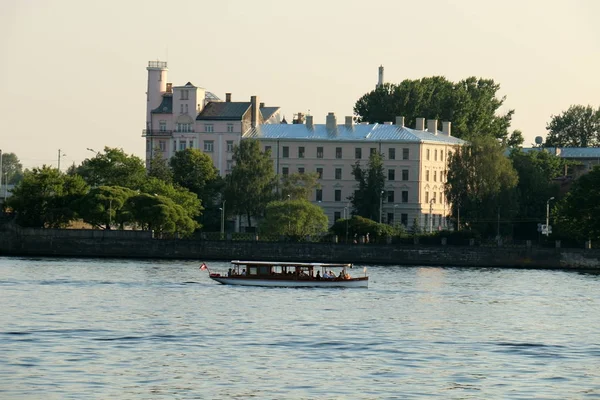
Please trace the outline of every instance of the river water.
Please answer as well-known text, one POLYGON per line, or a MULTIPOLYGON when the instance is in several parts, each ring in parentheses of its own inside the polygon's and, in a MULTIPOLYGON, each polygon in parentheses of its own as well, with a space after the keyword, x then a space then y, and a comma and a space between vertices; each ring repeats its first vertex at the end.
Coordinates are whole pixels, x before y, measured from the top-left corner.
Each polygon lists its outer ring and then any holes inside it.
MULTIPOLYGON (((430 399, 575 399, 600 398, 600 275, 562 271, 369 266, 370 289, 302 289, 233 287, 219 285, 198 269, 198 262, 133 260, 0 258, 0 399, 430 399)), ((210 262, 210 269, 225 272, 228 263, 210 262)))

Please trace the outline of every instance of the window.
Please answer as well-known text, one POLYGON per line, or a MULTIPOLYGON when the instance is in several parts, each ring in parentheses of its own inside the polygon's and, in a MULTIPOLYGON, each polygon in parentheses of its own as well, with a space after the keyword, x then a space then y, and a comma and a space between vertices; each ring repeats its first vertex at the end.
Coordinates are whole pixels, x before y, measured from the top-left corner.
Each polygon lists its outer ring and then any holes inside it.
POLYGON ((403 148, 403 160, 409 160, 409 148, 403 148))
POLYGON ((393 169, 389 169, 388 172, 388 180, 391 181, 395 180, 395 170, 393 169))
POLYGON ((173 140, 173 148, 172 146, 173 151, 177 151, 177 141, 175 140, 173 140))
POLYGON ((317 158, 323 158, 323 147, 317 147, 317 158))
POLYGON ((204 141, 204 152, 213 152, 214 146, 214 141, 210 140, 206 140, 208 141, 204 141))
POLYGON ((335 171, 335 179, 337 180, 341 180, 342 178, 342 168, 336 168, 335 171))
POLYGON ((304 174, 305 170, 305 168, 303 167, 298 167, 298 173, 300 174, 304 174))
POLYGON ((389 148, 388 151, 388 159, 391 160, 395 160, 395 148, 389 148))
POLYGON ((188 104, 184 104, 184 107, 185 113, 188 113, 188 104))
POLYGON ((266 153, 271 151, 271 146, 265 146, 264 148, 264 152, 266 153))
POLYGON ((409 179, 409 170, 407 169, 403 169, 402 172, 402 180, 404 181, 408 181, 409 179))
POLYGON ((179 150, 181 151, 186 149, 186 142, 185 140, 181 140, 179 144, 179 150))
POLYGON ((160 141, 159 142, 159 148, 161 152, 162 152, 166 151, 166 141, 162 140, 160 141))
POLYGON ((180 99, 183 100, 188 100, 189 98, 189 91, 187 90, 181 90, 181 95, 180 99))
POLYGON ((437 180, 437 171, 434 171, 433 174, 433 179, 435 183, 437 180))
POLYGON ((444 192, 440 192, 440 203, 443 203, 444 202, 443 193, 444 192))
POLYGON ((305 152, 305 147, 298 147, 298 158, 304 158, 305 152))
POLYGON ((316 201, 322 201, 323 198, 322 193, 322 189, 316 189, 316 201))
POLYGON ((362 157, 362 148, 355 148, 355 159, 361 159, 362 157))
POLYGON ((214 132, 214 128, 213 124, 206 124, 204 125, 205 129, 205 132, 211 133, 214 132))
POLYGON ((377 153, 377 149, 375 148, 370 148, 370 155, 372 156, 377 153))
POLYGON ((183 123, 177 123, 176 127, 176 131, 179 132, 191 132, 192 130, 191 124, 183 123))
POLYGON ((429 192, 425 192, 425 203, 429 203, 429 192))
POLYGON ((408 203, 408 191, 402 191, 402 203, 408 203))
POLYGON ((340 147, 336 147, 336 159, 341 159, 342 157, 342 148, 340 147))
POLYGON ((401 216, 401 224, 405 226, 405 228, 408 224, 408 214, 404 213, 402 213, 401 216))
POLYGON ((226 165, 226 171, 227 173, 231 171, 232 169, 233 164, 233 160, 227 160, 226 165))
POLYGON ((428 160, 429 162, 430 158, 430 149, 427 149, 426 152, 426 160, 428 160))
POLYGON ((340 219, 341 219, 341 212, 337 211, 335 212, 334 213, 334 222, 340 219))
POLYGON ((430 177, 430 173, 429 172, 431 171, 427 170, 426 171, 426 181, 429 181, 430 177))
POLYGON ((323 175, 323 168, 321 167, 317 167, 316 170, 319 179, 322 179, 323 175))
POLYGON ((159 131, 161 132, 165 132, 166 130, 166 121, 162 120, 164 121, 159 121, 159 131))
POLYGON ((437 161, 438 157, 438 151, 436 148, 434 151, 434 160, 437 161))
POLYGON ((341 201, 341 191, 340 189, 336 189, 334 193, 334 200, 337 202, 341 201))
POLYGON ((193 140, 190 140, 189 143, 189 148, 194 148, 194 144, 193 140))
POLYGON ((180 114, 183 114, 184 112, 184 105, 182 104, 180 104, 180 114))
POLYGON ((282 151, 282 157, 285 158, 289 158, 289 147, 287 146, 283 146, 282 151))
POLYGON ((432 192, 433 197, 432 198, 433 203, 436 203, 437 201, 437 192, 432 192))
POLYGON ((232 123, 228 123, 227 126, 227 132, 230 133, 234 132, 234 127, 232 123))
POLYGON ((442 150, 440 150, 440 161, 444 161, 444 151, 442 150))
POLYGON ((282 175, 284 176, 288 176, 289 172, 289 168, 287 167, 282 167, 282 175))
POLYGON ((233 152, 234 146, 234 142, 232 141, 226 141, 226 151, 230 153, 233 152))
POLYGON ((390 190, 388 191, 387 192, 387 201, 388 203, 392 203, 396 200, 394 200, 395 194, 394 190, 390 190))
POLYGON ((146 143, 147 143, 146 151, 149 152, 151 151, 151 141, 149 140, 148 139, 146 143))
POLYGON ((393 225, 394 221, 394 214, 392 213, 387 213, 387 223, 391 225, 393 225))

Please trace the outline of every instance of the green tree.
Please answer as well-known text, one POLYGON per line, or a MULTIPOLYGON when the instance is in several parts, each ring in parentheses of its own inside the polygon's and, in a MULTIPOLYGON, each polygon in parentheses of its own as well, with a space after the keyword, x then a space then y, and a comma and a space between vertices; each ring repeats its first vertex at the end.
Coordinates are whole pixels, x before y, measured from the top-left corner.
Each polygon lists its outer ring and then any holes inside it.
POLYGON ((345 240, 346 232, 348 235, 348 243, 360 236, 365 236, 369 233, 369 241, 384 241, 387 236, 405 236, 405 231, 402 225, 395 226, 391 226, 387 224, 381 223, 365 218, 358 216, 353 216, 352 218, 346 219, 338 219, 330 229, 333 234, 337 235, 340 239, 345 240))
POLYGON ((7 199, 7 204, 16 212, 17 222, 20 226, 31 227, 64 228, 76 217, 73 205, 90 189, 79 175, 71 176, 62 174, 56 169, 44 165, 43 167, 25 171, 23 179, 13 190, 13 195, 7 199))
POLYGON ((105 147, 104 153, 97 153, 94 158, 84 160, 82 164, 74 170, 78 174, 92 187, 105 186, 120 186, 132 189, 138 189, 141 184, 146 178, 146 170, 143 162, 139 157, 127 154, 121 149, 105 147))
POLYGON ((595 166, 593 170, 577 179, 573 184, 563 201, 559 202, 556 207, 557 225, 559 225, 561 232, 565 233, 575 238, 596 240, 600 239, 600 167, 595 166))
POLYGON ((23 178, 23 167, 15 153, 2 153, 2 184, 16 184, 20 182, 23 178))
POLYGON ((141 185, 141 191, 148 194, 164 196, 172 200, 176 204, 180 205, 190 218, 195 219, 201 228, 199 216, 201 216, 204 209, 201 201, 196 194, 191 192, 186 188, 176 185, 169 184, 162 180, 154 177, 150 177, 141 185))
POLYGON ((252 218, 259 218, 264 215, 267 204, 275 198, 274 188, 275 190, 276 179, 269 151, 261 152, 258 141, 250 139, 242 140, 234 149, 233 159, 235 164, 226 181, 225 196, 228 212, 240 215, 246 215, 248 226, 252 226, 252 218))
POLYGON ((518 182, 518 176, 510 161, 504 154, 504 149, 494 137, 485 136, 474 139, 470 144, 461 147, 457 147, 453 153, 449 154, 449 163, 445 193, 448 200, 452 205, 452 216, 457 220, 460 211, 461 227, 466 223, 483 234, 495 233, 497 220, 501 209, 505 218, 516 212, 515 208, 514 189, 518 182))
POLYGON ((321 207, 316 206, 304 199, 298 200, 274 201, 269 203, 266 208, 266 215, 260 226, 261 232, 276 235, 286 235, 290 237, 301 238, 310 235, 312 236, 321 234, 327 231, 328 223, 328 219, 321 207))
POLYGON ((169 234, 178 233, 184 235, 190 235, 198 226, 197 222, 190 218, 183 208, 170 199, 164 196, 142 193, 128 198, 125 204, 124 208, 132 220, 139 224, 142 229, 147 230, 152 230, 159 234, 167 233, 169 234))
POLYGON ((352 169, 352 173, 358 183, 358 189, 349 198, 353 206, 353 214, 376 221, 380 220, 381 204, 382 198, 385 193, 384 188, 385 182, 385 178, 382 154, 375 152, 370 155, 366 168, 362 169, 358 159, 352 169))
POLYGON ((79 217, 85 222, 95 226, 102 226, 108 231, 114 224, 119 223, 122 230, 123 219, 121 212, 125 203, 129 197, 134 196, 136 192, 127 188, 116 186, 101 186, 96 188, 92 188, 78 203, 76 207, 79 217))
POLYGON ((150 163, 148 170, 148 176, 157 178, 167 183, 173 183, 173 172, 169 165, 168 160, 164 159, 161 151, 155 151, 150 163))
POLYGON ((505 115, 496 115, 506 99, 496 97, 501 86, 490 79, 478 79, 473 76, 456 83, 449 81, 444 77, 435 76, 423 78, 419 80, 405 80, 399 84, 385 84, 373 91, 362 96, 355 104, 354 111, 358 121, 365 121, 382 123, 386 121, 394 121, 396 116, 405 116, 407 125, 414 126, 417 117, 423 117, 433 119, 451 121, 453 125, 452 131, 454 136, 466 139, 480 135, 490 135, 506 141, 509 135, 508 131, 514 110, 509 110, 505 115))
POLYGON ((302 199, 309 200, 314 190, 320 188, 319 177, 318 173, 296 173, 282 176, 281 181, 281 198, 285 200, 288 196, 292 199, 302 199))
POLYGON ((568 110, 558 115, 553 116, 547 126, 549 133, 546 139, 546 146, 551 147, 596 147, 600 146, 600 106, 597 110, 591 106, 575 105, 571 105, 568 110))

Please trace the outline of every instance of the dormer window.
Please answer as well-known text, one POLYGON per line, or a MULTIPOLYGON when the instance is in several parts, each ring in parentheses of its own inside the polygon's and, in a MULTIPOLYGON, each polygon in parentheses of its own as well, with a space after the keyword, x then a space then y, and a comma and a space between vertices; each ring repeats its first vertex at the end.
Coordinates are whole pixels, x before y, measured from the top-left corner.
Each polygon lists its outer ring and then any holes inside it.
POLYGON ((180 99, 183 100, 188 100, 189 98, 189 91, 187 90, 181 90, 181 95, 180 99))

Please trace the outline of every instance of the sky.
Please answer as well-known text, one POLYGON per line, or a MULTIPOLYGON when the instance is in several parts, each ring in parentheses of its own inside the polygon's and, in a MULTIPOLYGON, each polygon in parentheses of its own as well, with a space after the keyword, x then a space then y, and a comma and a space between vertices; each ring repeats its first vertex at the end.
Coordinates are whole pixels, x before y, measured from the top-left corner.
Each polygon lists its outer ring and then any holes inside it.
POLYGON ((417 1, 395 0, 271 0, 162 0, 93 1, 77 0, 0 0, 0 150, 15 153, 26 168, 57 164, 60 148, 62 169, 81 162, 106 146, 121 148, 128 153, 144 158, 145 142, 141 135, 145 122, 146 65, 149 60, 168 61, 169 81, 178 86, 189 81, 223 98, 231 91, 234 101, 248 101, 253 94, 269 106, 279 106, 289 122, 297 111, 312 114, 316 123, 324 123, 327 112, 335 112, 339 121, 353 113, 353 105, 361 96, 375 88, 379 64, 385 67, 385 82, 395 83, 439 74, 455 82, 470 76, 490 78, 501 85, 500 95, 506 97, 502 112, 515 109, 511 129, 523 130, 526 145, 532 144, 536 136, 546 136, 548 120, 574 104, 600 106, 600 1, 594 0, 427 0, 417 1))

